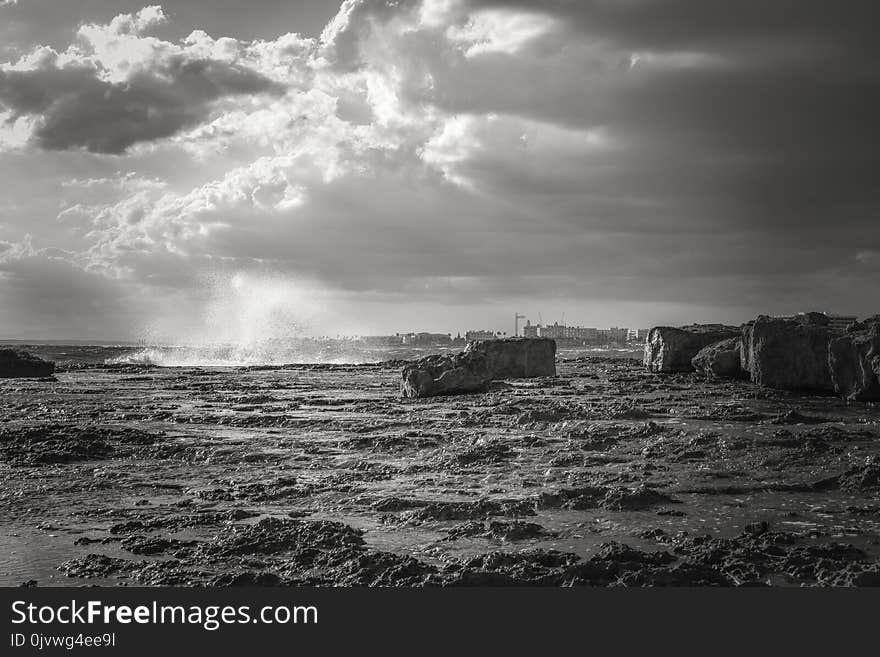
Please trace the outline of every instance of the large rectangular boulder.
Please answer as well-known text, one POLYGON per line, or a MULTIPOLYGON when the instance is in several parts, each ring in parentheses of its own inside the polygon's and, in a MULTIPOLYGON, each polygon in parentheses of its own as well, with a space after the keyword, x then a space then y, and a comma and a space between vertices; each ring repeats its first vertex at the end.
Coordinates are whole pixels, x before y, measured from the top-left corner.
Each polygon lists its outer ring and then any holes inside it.
POLYGON ((556 375, 556 341, 548 338, 508 338, 491 340, 476 340, 467 344, 464 354, 481 354, 484 358, 492 379, 544 377, 556 375))
POLYGON ((772 388, 796 391, 832 392, 834 388, 829 367, 829 344, 831 336, 827 317, 820 313, 806 313, 793 318, 773 318, 762 315, 742 328, 742 363, 753 383, 772 388))
POLYGON ((0 348, 0 378, 8 378, 31 377, 38 378, 51 376, 55 368, 54 362, 44 360, 27 352, 11 348, 0 348))
POLYGON ((485 390, 490 382, 495 379, 526 378, 556 375, 555 359, 556 345, 554 340, 539 338, 512 338, 498 340, 483 340, 470 342, 462 353, 451 355, 432 355, 406 365, 402 370, 401 393, 404 397, 414 398, 479 392, 485 390))
POLYGON ((862 322, 851 325, 843 336, 832 339, 829 345, 829 365, 832 382, 836 392, 846 399, 854 401, 880 401, 880 314, 862 322))
POLYGON ((693 359, 704 347, 727 339, 740 337, 740 328, 715 324, 711 325, 695 325, 679 327, 658 326, 651 329, 645 342, 643 362, 650 372, 661 373, 694 372, 693 359))

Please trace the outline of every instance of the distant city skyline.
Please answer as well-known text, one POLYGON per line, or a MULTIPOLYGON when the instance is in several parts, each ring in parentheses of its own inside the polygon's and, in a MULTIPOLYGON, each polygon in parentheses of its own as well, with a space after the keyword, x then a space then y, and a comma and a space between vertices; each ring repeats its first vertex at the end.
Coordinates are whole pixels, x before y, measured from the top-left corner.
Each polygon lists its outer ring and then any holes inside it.
MULTIPOLYGON (((282 331, 252 338, 248 342, 318 338, 337 339, 377 338, 426 334, 431 334, 466 339, 488 339, 492 337, 513 337, 514 333, 503 328, 479 328, 475 325, 464 329, 427 329, 420 327, 397 328, 386 332, 347 333, 341 332, 311 333, 307 332, 286 334, 282 331)), ((518 337, 547 337, 563 339, 564 333, 557 335, 551 332, 544 334, 536 327, 579 330, 578 335, 564 336, 571 339, 595 339, 610 331, 621 330, 628 334, 631 339, 637 335, 638 339, 645 337, 649 329, 658 325, 682 325, 660 323, 626 326, 586 326, 580 322, 563 324, 558 320, 545 324, 533 324, 528 316, 519 327, 518 337), (595 336, 583 334, 584 331, 593 331, 600 335, 595 336), (524 330, 527 325, 534 329, 528 333, 524 330)), ((137 340, 105 337, 79 338, 58 336, 47 338, 30 338, 36 343, 47 342, 61 344, 137 344, 146 342, 156 344, 190 344, 206 340, 177 339, 165 337, 143 337, 137 340)), ((841 331, 851 322, 865 317, 835 313, 826 313, 831 320, 829 325, 841 331)), ((0 335, 0 343, 27 343, 28 339, 0 335)), ((243 341, 234 337, 212 340, 218 343, 234 343, 243 341)), ((790 313, 779 317, 790 317, 800 313, 790 313)), ((745 322, 728 322, 732 325, 738 325, 745 322)))

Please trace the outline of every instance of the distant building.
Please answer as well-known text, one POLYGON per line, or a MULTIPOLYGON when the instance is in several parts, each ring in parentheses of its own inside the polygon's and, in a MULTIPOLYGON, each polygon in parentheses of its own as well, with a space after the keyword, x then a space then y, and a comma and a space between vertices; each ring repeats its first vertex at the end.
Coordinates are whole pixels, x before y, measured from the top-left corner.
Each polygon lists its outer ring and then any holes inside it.
POLYGON ((626 343, 629 331, 625 328, 612 327, 612 328, 600 330, 599 335, 602 341, 608 343, 626 343))
POLYGON ((643 342, 647 339, 650 329, 629 329, 628 336, 628 340, 634 342, 643 342))
POLYGON ((552 325, 541 327, 537 330, 541 338, 548 338, 556 340, 562 340, 566 338, 565 332, 568 327, 555 323, 552 325))
POLYGON ((396 335, 362 336, 358 338, 358 342, 370 346, 398 346, 403 344, 404 340, 403 336, 398 334, 396 335))
POLYGON ((622 328, 599 329, 592 327, 568 326, 555 323, 551 325, 534 327, 540 337, 550 338, 559 341, 580 344, 603 344, 617 342, 623 343, 627 341, 628 329, 622 328))
POLYGON ((600 339, 600 333, 599 329, 590 327, 566 327, 566 338, 576 340, 587 342, 595 342, 600 339))
POLYGON ((411 333, 402 335, 402 344, 414 346, 439 346, 450 345, 452 342, 451 334, 446 334, 423 332, 411 333))
POLYGON ((498 336, 494 332, 490 331, 482 330, 470 330, 466 331, 465 338, 468 342, 478 340, 490 340, 497 339, 498 336))
POLYGON ((532 325, 528 319, 526 323, 523 327, 523 337, 528 338, 535 338, 539 337, 540 325, 532 325))
MULTIPOLYGON (((828 328, 834 332, 843 333, 849 325, 858 320, 857 316, 823 313, 829 319, 828 328)), ((802 312, 795 315, 776 316, 776 318, 783 319, 793 319, 806 314, 802 312)))

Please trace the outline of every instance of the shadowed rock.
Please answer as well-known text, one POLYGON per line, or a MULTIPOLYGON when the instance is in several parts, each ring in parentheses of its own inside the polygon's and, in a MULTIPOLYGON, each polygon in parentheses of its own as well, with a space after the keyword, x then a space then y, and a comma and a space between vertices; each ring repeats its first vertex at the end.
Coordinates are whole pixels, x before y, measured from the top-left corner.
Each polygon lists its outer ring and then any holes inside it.
POLYGON ((454 355, 438 355, 426 357, 404 367, 402 371, 401 393, 405 397, 424 397, 479 392, 485 390, 490 382, 495 379, 555 376, 555 341, 541 338, 510 338, 512 339, 476 341, 469 343, 464 352, 454 355))
POLYGON ((55 367, 54 362, 44 360, 24 351, 4 347, 0 352, 0 378, 39 377, 46 377, 53 374, 55 367))
POLYGON ((830 372, 835 391, 846 399, 857 401, 873 401, 880 400, 880 314, 862 322, 851 325, 845 335, 831 340, 829 347, 829 362, 830 372))
POLYGON ((772 388, 790 390, 833 391, 833 386, 829 366, 829 343, 831 335, 827 317, 821 313, 805 313, 792 319, 774 318, 762 315, 742 328, 742 362, 753 383, 772 388))
POLYGON ((740 329, 733 327, 714 324, 712 325, 695 325, 678 328, 660 326, 651 329, 644 347, 644 364, 650 372, 659 373, 690 372, 694 370, 692 360, 704 347, 722 340, 739 337, 740 329))
POLYGON ((748 373, 743 370, 741 363, 741 338, 730 338, 709 345, 700 350, 691 362, 694 369, 705 376, 712 378, 748 378, 748 373))

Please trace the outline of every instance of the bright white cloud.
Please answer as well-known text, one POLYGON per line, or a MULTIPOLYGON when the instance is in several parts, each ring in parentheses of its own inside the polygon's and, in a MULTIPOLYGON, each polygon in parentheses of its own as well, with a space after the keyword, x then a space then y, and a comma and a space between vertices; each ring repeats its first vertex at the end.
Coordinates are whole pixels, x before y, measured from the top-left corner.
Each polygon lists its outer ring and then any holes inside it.
POLYGON ((451 41, 464 49, 466 56, 470 57, 488 53, 515 54, 530 42, 538 37, 549 33, 555 22, 545 15, 504 10, 485 10, 474 13, 464 25, 454 25, 447 28, 446 35, 451 41))

